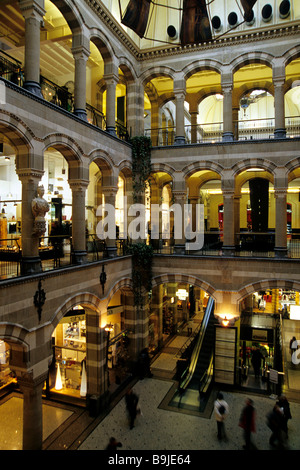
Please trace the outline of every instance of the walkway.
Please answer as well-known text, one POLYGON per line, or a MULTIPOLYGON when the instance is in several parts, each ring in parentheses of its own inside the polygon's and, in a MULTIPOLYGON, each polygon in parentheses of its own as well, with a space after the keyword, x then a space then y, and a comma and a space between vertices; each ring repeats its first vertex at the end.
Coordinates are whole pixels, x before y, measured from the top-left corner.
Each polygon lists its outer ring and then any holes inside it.
MULTIPOLYGON (((48 401, 43 401, 44 419, 44 440, 43 449, 48 450, 104 450, 111 436, 116 437, 123 445, 118 452, 143 450, 158 451, 172 450, 176 451, 223 450, 242 450, 244 441, 242 431, 238 425, 240 413, 248 396, 252 397, 257 413, 257 429, 254 439, 258 449, 268 451, 272 450, 269 444, 270 431, 266 424, 266 414, 274 406, 274 399, 265 395, 223 390, 225 398, 229 405, 230 411, 226 424, 228 440, 218 442, 213 408, 213 403, 217 390, 213 391, 204 411, 196 413, 167 405, 176 385, 172 378, 175 370, 178 350, 187 338, 184 330, 182 335, 174 338, 152 365, 153 377, 133 381, 132 386, 138 395, 142 414, 136 419, 135 428, 129 429, 125 406, 124 389, 102 414, 96 418, 91 417, 86 409, 48 401)), ((22 395, 15 393, 0 403, 0 450, 22 449, 22 395)), ((289 398, 291 407, 292 419, 289 423, 289 438, 287 444, 287 450, 300 450, 300 400, 298 382, 300 375, 300 365, 293 369, 293 383, 296 387, 294 396, 289 398)))

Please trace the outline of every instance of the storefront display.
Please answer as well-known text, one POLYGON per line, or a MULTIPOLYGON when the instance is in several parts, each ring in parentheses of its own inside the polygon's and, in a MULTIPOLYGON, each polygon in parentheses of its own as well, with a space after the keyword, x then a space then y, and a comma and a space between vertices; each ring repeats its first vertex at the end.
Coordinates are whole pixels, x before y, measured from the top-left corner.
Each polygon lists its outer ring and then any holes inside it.
POLYGON ((52 387, 53 391, 59 391, 62 393, 83 396, 82 387, 86 388, 86 317, 84 309, 80 306, 67 314, 61 321, 57 327, 54 334, 55 340, 55 362, 56 370, 55 382, 52 387))

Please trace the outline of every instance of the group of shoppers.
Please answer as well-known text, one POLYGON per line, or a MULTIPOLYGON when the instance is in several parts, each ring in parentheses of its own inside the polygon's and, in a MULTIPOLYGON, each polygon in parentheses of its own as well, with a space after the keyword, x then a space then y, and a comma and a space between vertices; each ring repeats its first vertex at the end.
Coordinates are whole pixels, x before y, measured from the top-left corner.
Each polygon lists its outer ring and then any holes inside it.
MULTIPOLYGON (((292 418, 289 403, 285 396, 281 396, 272 409, 266 416, 268 426, 272 432, 269 440, 270 446, 284 450, 286 441, 288 437, 288 420, 292 418)), ((239 421, 239 425, 243 430, 245 443, 243 447, 246 450, 253 450, 257 448, 252 440, 252 434, 256 432, 256 414, 252 399, 248 398, 247 397, 245 405, 242 410, 239 421)), ((225 429, 225 421, 229 413, 229 408, 228 404, 225 400, 223 395, 220 391, 214 404, 214 409, 217 426, 217 436, 219 440, 227 439, 225 429)))

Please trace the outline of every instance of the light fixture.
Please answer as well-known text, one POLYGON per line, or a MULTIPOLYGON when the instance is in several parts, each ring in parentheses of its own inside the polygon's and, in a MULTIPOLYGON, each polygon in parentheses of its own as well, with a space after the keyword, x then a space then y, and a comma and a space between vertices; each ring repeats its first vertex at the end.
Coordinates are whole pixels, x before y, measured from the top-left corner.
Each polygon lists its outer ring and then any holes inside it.
POLYGON ((85 361, 83 361, 82 367, 81 382, 80 391, 80 395, 81 397, 85 397, 87 392, 87 378, 85 366, 85 361))
POLYGON ((10 157, 8 156, 6 156, 4 157, 6 161, 10 161, 10 157))
POLYGON ((229 325, 229 321, 226 316, 225 316, 223 320, 222 319, 222 324, 225 328, 226 327, 229 325))
POLYGON ((112 323, 107 323, 109 324, 106 324, 104 328, 106 330, 104 331, 109 331, 109 332, 113 331, 113 327, 112 323))
POLYGON ((59 363, 57 363, 57 371, 56 375, 55 390, 61 390, 62 388, 62 382, 60 368, 59 363))

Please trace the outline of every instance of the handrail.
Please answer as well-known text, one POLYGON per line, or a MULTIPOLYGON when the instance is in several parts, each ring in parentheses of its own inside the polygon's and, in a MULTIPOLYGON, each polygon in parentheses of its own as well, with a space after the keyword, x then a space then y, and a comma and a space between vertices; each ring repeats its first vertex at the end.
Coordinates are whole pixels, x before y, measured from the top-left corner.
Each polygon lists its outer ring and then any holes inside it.
POLYGON ((190 363, 188 367, 181 376, 182 382, 179 387, 182 394, 186 389, 193 376, 196 366, 199 355, 203 342, 204 336, 210 317, 214 302, 211 296, 208 301, 207 307, 205 313, 201 326, 197 343, 193 351, 190 363))
POLYGON ((199 394, 206 391, 205 389, 206 389, 212 378, 212 374, 211 372, 213 368, 213 361, 214 357, 213 353, 212 353, 209 365, 208 367, 203 374, 199 382, 199 394))

